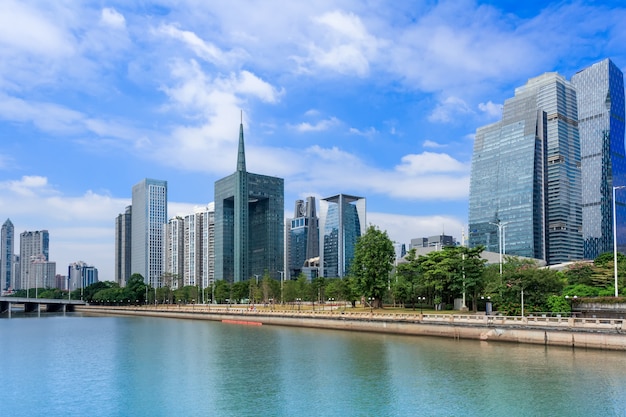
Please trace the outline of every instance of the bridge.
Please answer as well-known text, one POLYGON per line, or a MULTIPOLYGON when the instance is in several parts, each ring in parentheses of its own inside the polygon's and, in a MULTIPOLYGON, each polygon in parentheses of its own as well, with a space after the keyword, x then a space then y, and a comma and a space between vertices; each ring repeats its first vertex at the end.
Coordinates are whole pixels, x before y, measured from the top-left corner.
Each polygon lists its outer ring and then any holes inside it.
POLYGON ((11 316, 11 312, 13 305, 22 305, 25 312, 41 311, 41 305, 45 305, 45 312, 73 312, 76 305, 86 305, 86 302, 79 300, 57 299, 30 298, 24 297, 0 297, 0 313, 8 312, 9 319, 11 316))

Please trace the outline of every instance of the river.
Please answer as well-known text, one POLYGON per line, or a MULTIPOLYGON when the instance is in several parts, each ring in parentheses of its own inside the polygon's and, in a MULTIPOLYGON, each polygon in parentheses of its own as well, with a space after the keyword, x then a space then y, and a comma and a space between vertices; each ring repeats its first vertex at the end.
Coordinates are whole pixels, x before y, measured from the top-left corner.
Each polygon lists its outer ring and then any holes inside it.
POLYGON ((69 314, 0 319, 0 416, 413 416, 626 416, 626 356, 620 352, 459 340, 269 326, 247 326, 216 322, 144 317, 90 317, 69 314))

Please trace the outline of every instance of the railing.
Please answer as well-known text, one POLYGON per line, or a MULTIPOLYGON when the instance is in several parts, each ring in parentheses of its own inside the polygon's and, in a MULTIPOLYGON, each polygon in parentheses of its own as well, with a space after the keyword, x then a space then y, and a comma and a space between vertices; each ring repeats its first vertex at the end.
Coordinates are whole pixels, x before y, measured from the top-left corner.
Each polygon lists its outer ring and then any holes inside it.
POLYGON ((161 306, 157 308, 150 306, 126 306, 120 307, 100 306, 105 309, 158 312, 210 314, 233 314, 251 316, 266 316, 312 318, 323 318, 365 320, 383 322, 402 322, 411 323, 471 326, 499 326, 508 327, 578 329, 585 330, 619 330, 626 329, 625 319, 534 316, 506 316, 463 314, 419 314, 353 311, 340 309, 330 310, 315 310, 253 309, 249 308, 208 305, 171 305, 167 307, 161 306))

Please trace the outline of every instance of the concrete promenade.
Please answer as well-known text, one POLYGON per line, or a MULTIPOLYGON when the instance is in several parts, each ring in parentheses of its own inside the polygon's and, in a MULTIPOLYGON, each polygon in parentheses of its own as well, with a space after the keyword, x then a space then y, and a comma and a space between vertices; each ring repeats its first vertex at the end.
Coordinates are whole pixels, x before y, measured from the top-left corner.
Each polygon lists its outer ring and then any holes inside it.
POLYGON ((141 306, 120 307, 106 306, 77 306, 75 310, 86 314, 105 315, 146 316, 223 321, 232 323, 292 326, 419 336, 431 336, 488 341, 539 344, 550 346, 565 346, 575 348, 586 348, 616 350, 626 350, 626 319, 539 317, 521 317, 491 316, 468 314, 424 314, 389 312, 378 310, 373 312, 348 308, 344 310, 284 310, 256 309, 208 305, 194 305, 180 306, 172 305, 167 307, 141 306))

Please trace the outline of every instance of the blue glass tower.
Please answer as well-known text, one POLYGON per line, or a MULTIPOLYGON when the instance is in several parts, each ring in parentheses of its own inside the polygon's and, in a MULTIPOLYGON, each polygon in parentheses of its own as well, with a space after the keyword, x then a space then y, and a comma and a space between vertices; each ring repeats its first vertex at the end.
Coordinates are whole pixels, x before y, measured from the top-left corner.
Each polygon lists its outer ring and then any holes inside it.
POLYGON ((342 194, 320 200, 320 217, 319 222, 320 236, 320 267, 323 272, 319 274, 324 277, 345 277, 350 271, 351 263, 354 257, 354 249, 358 238, 365 233, 366 221, 366 198, 342 194))
POLYGON ((582 230, 580 151, 577 121, 576 91, 572 85, 555 72, 530 79, 526 85, 516 89, 514 97, 505 101, 502 121, 476 130, 470 187, 469 236, 470 246, 483 245, 490 251, 541 259, 550 264, 582 259, 582 230))
MULTIPOLYGON (((583 237, 584 241, 584 258, 593 260, 600 254, 613 251, 613 187, 621 187, 626 185, 626 165, 624 143, 625 114, 623 73, 611 60, 606 59, 580 71, 571 78, 577 90, 581 149, 583 237)), ((616 189, 616 202, 617 244, 619 252, 626 253, 626 189, 616 189)))

